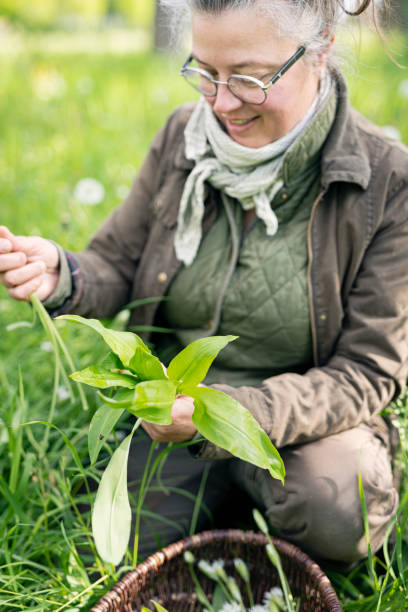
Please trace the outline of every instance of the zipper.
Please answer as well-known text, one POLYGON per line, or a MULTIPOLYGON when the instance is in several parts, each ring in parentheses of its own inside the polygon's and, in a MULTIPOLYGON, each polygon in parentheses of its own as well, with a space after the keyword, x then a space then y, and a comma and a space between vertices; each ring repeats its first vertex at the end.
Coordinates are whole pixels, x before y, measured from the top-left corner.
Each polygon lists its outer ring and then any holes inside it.
POLYGON ((311 270, 313 261, 312 242, 312 226, 317 206, 322 199, 326 192, 326 190, 322 190, 313 204, 309 220, 307 232, 308 254, 308 267, 307 272, 308 294, 310 315, 312 338, 313 355, 314 365, 318 367, 317 333, 314 312, 314 308, 311 275, 311 270))

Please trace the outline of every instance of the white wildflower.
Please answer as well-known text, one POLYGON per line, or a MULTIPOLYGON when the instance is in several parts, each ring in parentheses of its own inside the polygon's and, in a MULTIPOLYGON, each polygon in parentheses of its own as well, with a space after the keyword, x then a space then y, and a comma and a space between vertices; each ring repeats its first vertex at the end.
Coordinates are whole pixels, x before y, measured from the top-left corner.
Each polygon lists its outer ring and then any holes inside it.
POLYGON ((51 342, 49 341, 45 341, 41 343, 40 348, 42 351, 47 352, 52 352, 53 350, 53 346, 51 342))
POLYGON ((269 611, 268 607, 258 604, 249 609, 249 612, 269 612, 269 611))
POLYGON ((404 79, 404 80, 400 82, 398 89, 398 93, 400 97, 407 99, 408 99, 408 79, 404 79))
POLYGON ((74 196, 77 201, 81 204, 88 205, 95 205, 100 204, 103 200, 105 196, 105 190, 103 186, 100 182, 95 179, 91 178, 84 178, 79 181, 75 187, 74 192, 74 196))
POLYGON ((401 140, 401 134, 398 128, 394 126, 390 125, 384 125, 386 126, 381 126, 381 128, 386 135, 390 138, 398 140, 401 140))
POLYGON ((201 571, 206 575, 214 580, 218 580, 218 572, 224 568, 224 561, 220 560, 216 560, 211 563, 203 559, 198 562, 198 566, 201 571))
POLYGON ((242 612, 242 608, 241 607, 238 603, 234 602, 230 603, 225 603, 223 606, 220 610, 220 612, 242 612))
POLYGON ((67 388, 63 385, 62 385, 57 388, 57 396, 60 401, 62 401, 68 399, 70 396, 70 394, 67 388))
POLYGON ((268 591, 264 593, 263 604, 267 607, 272 599, 273 601, 276 597, 278 598, 282 598, 283 600, 284 595, 282 590, 280 587, 277 586, 273 587, 268 591))

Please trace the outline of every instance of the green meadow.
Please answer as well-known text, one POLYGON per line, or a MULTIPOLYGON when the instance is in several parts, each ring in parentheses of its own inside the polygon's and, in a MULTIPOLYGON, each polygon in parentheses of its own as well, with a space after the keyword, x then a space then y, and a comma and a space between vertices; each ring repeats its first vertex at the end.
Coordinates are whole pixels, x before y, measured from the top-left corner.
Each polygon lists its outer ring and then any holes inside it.
MULTIPOLYGON (((120 35, 104 32, 72 35, 49 33, 11 37, 0 53, 0 225, 7 225, 15 234, 34 234, 53 239, 72 251, 81 250, 103 219, 126 195, 153 138, 174 108, 195 97, 177 73, 184 58, 154 55, 147 50, 147 38, 142 30, 120 35), (75 188, 83 178, 94 178, 103 189, 101 201, 94 205, 80 202, 75 188)), ((49 322, 42 323, 36 310, 27 304, 11 301, 0 285, 0 610, 86 611, 129 567, 117 571, 98 560, 91 537, 89 514, 79 506, 93 499, 83 483, 96 484, 116 443, 114 436, 105 446, 105 458, 90 468, 87 450, 87 435, 90 419, 99 402, 94 392, 79 388, 66 377, 73 369, 81 369, 105 356, 104 344, 86 331, 60 322, 56 325, 62 344, 58 344, 49 322), (68 355, 60 349, 63 342, 68 355)), ((365 115, 408 145, 408 70, 399 68, 390 58, 375 34, 356 34, 344 44, 341 54, 353 104, 365 115)), ((348 575, 332 574, 331 578, 345 610, 399 611, 408 606, 408 539, 406 524, 408 513, 408 486, 406 477, 402 484, 397 528, 390 527, 390 542, 386 550, 360 564, 348 575)), ((402 442, 400 462, 406 475, 408 466, 408 415, 404 398, 395 405, 402 442)), ((402 35, 390 36, 389 51, 397 62, 408 66, 408 47, 402 35)), ((116 328, 122 326, 126 313, 109 323, 116 328)))

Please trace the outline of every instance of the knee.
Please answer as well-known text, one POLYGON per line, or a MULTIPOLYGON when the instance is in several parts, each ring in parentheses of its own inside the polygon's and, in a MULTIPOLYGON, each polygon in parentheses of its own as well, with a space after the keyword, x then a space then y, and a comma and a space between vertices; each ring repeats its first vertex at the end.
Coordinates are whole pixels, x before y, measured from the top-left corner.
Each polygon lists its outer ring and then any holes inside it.
POLYGON ((360 472, 367 509, 371 548, 375 552, 382 544, 387 527, 397 507, 398 495, 393 487, 389 458, 386 450, 379 441, 370 440, 370 445, 364 449, 354 447, 352 450, 341 443, 342 452, 323 454, 311 447, 293 452, 287 458, 287 482, 276 495, 276 484, 271 488, 269 494, 264 494, 265 511, 271 525, 277 527, 280 535, 298 545, 314 558, 330 560, 349 564, 367 556, 367 546, 359 488, 359 474, 360 472))

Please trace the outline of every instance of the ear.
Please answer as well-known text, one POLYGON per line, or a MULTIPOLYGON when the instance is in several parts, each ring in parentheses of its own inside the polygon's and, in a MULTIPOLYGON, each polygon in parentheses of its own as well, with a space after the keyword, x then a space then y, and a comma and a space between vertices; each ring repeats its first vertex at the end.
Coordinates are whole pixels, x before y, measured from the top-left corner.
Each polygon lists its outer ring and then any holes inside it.
POLYGON ((325 31, 326 37, 325 43, 321 52, 317 58, 317 66, 321 69, 325 67, 330 57, 331 51, 332 46, 335 40, 335 33, 328 31, 326 33, 325 31))

